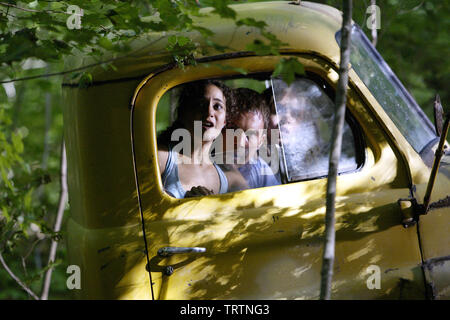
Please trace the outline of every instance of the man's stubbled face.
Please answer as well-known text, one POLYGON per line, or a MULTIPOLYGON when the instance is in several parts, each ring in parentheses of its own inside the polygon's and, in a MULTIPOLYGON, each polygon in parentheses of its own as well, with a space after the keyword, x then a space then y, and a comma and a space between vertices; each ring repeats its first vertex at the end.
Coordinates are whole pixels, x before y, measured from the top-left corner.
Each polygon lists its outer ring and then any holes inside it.
POLYGON ((234 138, 234 151, 236 155, 239 152, 245 152, 245 163, 248 163, 251 159, 255 159, 257 156, 257 151, 261 146, 263 142, 265 137, 263 115, 259 112, 247 112, 241 114, 232 121, 227 128, 236 130, 240 128, 243 132, 234 138))

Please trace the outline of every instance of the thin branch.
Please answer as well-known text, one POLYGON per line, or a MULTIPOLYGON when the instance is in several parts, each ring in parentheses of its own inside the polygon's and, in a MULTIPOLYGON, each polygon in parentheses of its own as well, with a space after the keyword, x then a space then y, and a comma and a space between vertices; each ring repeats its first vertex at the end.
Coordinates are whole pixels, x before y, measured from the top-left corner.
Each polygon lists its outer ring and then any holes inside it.
POLYGON ((39 238, 35 240, 25 256, 21 258, 25 261, 33 251, 34 248, 37 244, 38 243, 45 238, 39 239, 41 238, 39 238))
POLYGON ((26 264, 26 260, 31 253, 38 242, 42 240, 38 238, 38 239, 33 242, 29 250, 25 256, 21 257, 23 269, 24 269, 25 275, 28 275, 27 270, 26 264))
POLYGON ((22 265, 22 266, 24 270, 25 276, 28 276, 26 265, 26 263, 24 257, 21 257, 22 265))
MULTIPOLYGON (((66 151, 64 141, 64 139, 62 144, 61 159, 61 181, 60 179, 61 189, 57 214, 54 229, 55 234, 60 231, 65 208, 67 201, 68 197, 67 184, 67 170, 66 151)), ((45 274, 44 285, 41 297, 42 300, 47 300, 49 292, 53 267, 50 267, 45 274)), ((58 245, 58 241, 52 240, 50 252, 49 254, 48 265, 50 265, 55 262, 56 253, 58 245)))
MULTIPOLYGON (((372 29, 371 30, 372 40, 372 44, 374 47, 376 46, 378 37, 377 32, 377 14, 374 14, 373 10, 372 12, 371 19, 371 25, 372 29)), ((374 8, 372 7, 376 7, 376 0, 371 0, 372 11, 374 8)))
MULTIPOLYGON (((134 56, 138 52, 143 50, 147 47, 152 45, 165 37, 163 36, 148 44, 132 53, 119 57, 114 58, 104 61, 94 63, 77 68, 60 72, 50 73, 26 77, 7 80, 0 81, 0 84, 7 83, 36 79, 40 78, 56 76, 63 75, 83 70, 100 65, 110 63, 118 60, 123 59, 134 56)), ((149 56, 160 53, 161 52, 156 52, 158 53, 149 54, 149 56)))
POLYGON ((2 15, 9 16, 16 18, 18 17, 14 15, 9 13, 9 8, 6 10, 8 11, 0 10, 1 13, 2 11, 2 15))
POLYGON ((0 262, 4 268, 11 277, 14 280, 31 296, 36 300, 39 300, 39 297, 18 278, 9 268, 4 260, 2 255, 0 251, 0 262))
POLYGON ((321 276, 320 300, 329 300, 331 296, 331 290, 335 252, 335 204, 337 175, 342 143, 342 133, 344 125, 346 100, 346 95, 350 57, 352 5, 352 0, 343 0, 343 19, 342 23, 339 76, 335 101, 335 114, 332 132, 329 162, 326 197, 325 231, 323 257, 321 276))
MULTIPOLYGON (((366 17, 366 15, 361 15, 361 21, 357 24, 360 26, 364 29, 365 25, 366 17)), ((367 8, 368 7, 367 5, 367 1, 365 0, 363 0, 363 8, 367 8)), ((355 18, 356 20, 356 17, 355 18)))
POLYGON ((397 14, 398 15, 399 15, 415 11, 419 9, 424 3, 424 2, 423 0, 420 4, 410 9, 406 10, 399 10, 397 14))
POLYGON ((0 2, 0 5, 8 7, 11 7, 20 10, 28 12, 39 13, 60 13, 69 15, 69 13, 63 11, 47 10, 43 10, 45 11, 31 9, 20 7, 16 5, 8 3, 2 2, 0 2))
POLYGON ((119 59, 121 58, 116 58, 107 61, 99 62, 88 65, 81 67, 65 71, 60 72, 43 74, 34 76, 30 76, 21 78, 12 79, 8 80, 0 81, 0 84, 14 82, 29 80, 47 77, 49 77, 68 74, 70 73, 79 71, 103 64, 109 63, 119 59))

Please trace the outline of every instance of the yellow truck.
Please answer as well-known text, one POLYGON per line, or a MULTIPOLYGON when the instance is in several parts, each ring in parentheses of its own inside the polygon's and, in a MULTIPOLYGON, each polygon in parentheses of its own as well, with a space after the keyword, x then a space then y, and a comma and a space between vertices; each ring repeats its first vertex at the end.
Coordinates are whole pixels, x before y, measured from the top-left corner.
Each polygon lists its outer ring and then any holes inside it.
MULTIPOLYGON (((249 17, 266 22, 269 30, 285 43, 279 56, 258 56, 246 50, 246 45, 261 37, 257 29, 245 26, 237 27, 231 19, 222 19, 203 8, 208 15, 196 19, 198 24, 214 31, 214 41, 231 48, 224 52, 207 51, 196 57, 197 64, 178 69, 165 49, 169 34, 151 34, 137 41, 134 54, 114 62, 114 72, 92 67, 93 83, 86 89, 68 79, 63 85, 65 138, 68 162, 68 180, 71 211, 67 229, 69 264, 80 266, 81 288, 74 291, 76 297, 87 299, 317 299, 319 295, 323 245, 328 146, 334 98, 338 76, 341 14, 336 8, 304 1, 300 4, 277 1, 232 5, 239 18, 249 17), (164 192, 157 157, 157 133, 170 124, 171 108, 178 86, 201 79, 219 79, 232 87, 250 87, 259 91, 271 86, 278 112, 282 111, 282 96, 289 90, 296 99, 308 102, 308 112, 318 139, 281 140, 280 175, 282 181, 280 185, 177 200, 164 192), (304 65, 305 73, 288 86, 280 79, 271 77, 274 67, 283 58, 295 58, 304 65), (300 140, 305 140, 319 151, 314 160, 291 156, 299 153, 300 140)), ((449 299, 450 292, 450 156, 445 153, 449 143, 441 141, 444 152, 435 177, 430 177, 441 135, 424 114, 358 26, 352 26, 352 48, 343 142, 336 197, 336 247, 332 293, 332 299, 449 299), (433 187, 426 210, 423 202, 428 184, 433 187)), ((186 35, 207 48, 201 36, 192 32, 186 35)), ((77 63, 81 65, 89 63, 81 58, 77 63)))

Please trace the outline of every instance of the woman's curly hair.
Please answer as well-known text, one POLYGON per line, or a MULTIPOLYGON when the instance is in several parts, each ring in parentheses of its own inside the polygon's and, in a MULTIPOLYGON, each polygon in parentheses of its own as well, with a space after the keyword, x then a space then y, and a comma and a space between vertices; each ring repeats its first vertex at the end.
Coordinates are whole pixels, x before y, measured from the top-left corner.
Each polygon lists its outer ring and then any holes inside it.
POLYGON ((262 115, 264 123, 264 128, 268 127, 269 118, 270 114, 270 109, 267 103, 265 96, 251 89, 245 88, 232 89, 231 102, 229 105, 227 104, 228 107, 226 117, 227 123, 231 123, 236 120, 244 113, 259 113, 262 115))
POLYGON ((182 119, 185 119, 189 113, 193 112, 201 103, 204 98, 205 90, 208 85, 213 85, 219 88, 222 92, 225 98, 226 108, 226 114, 228 114, 228 106, 232 99, 231 94, 231 89, 221 82, 217 80, 209 80, 201 80, 188 83, 183 85, 178 99, 178 103, 176 111, 176 118, 172 125, 162 132, 158 137, 158 143, 168 146, 171 140, 171 135, 176 129, 185 128, 182 119))

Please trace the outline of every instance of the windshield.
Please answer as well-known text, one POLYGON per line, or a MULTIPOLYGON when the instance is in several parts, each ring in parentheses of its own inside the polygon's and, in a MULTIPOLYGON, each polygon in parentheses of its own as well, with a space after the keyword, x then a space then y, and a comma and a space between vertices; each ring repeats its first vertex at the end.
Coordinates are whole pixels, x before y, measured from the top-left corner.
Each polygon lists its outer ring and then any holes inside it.
MULTIPOLYGON (((363 32, 357 25, 353 25, 352 30, 352 43, 350 60, 354 70, 370 91, 403 135, 415 150, 416 152, 420 153, 428 143, 436 137, 432 124, 386 63, 367 38, 363 32)), ((340 31, 336 32, 336 39, 339 44, 341 38, 340 31)))

